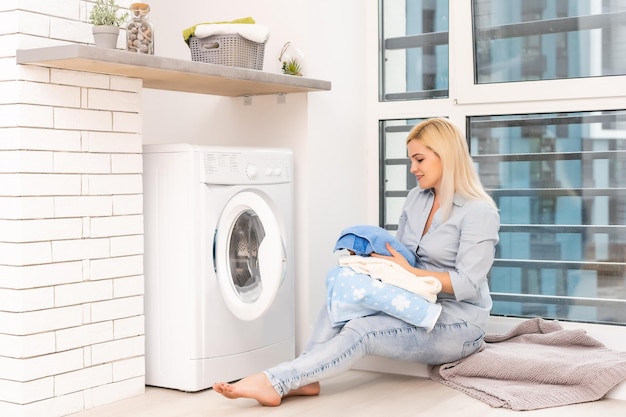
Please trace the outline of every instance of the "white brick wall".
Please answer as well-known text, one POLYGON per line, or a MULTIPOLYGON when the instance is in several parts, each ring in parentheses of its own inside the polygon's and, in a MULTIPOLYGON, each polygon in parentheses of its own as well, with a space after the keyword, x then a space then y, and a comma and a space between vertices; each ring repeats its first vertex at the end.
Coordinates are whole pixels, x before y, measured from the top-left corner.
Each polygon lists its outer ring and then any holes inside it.
POLYGON ((144 333, 145 324, 142 316, 135 316, 133 317, 120 319, 118 320, 114 320, 114 336, 116 339, 120 339, 128 337, 135 336, 143 335, 144 333))
POLYGON ((16 312, 49 309, 54 307, 54 288, 50 287, 42 287, 25 290, 17 291, 9 289, 0 289, 0 305, 2 305, 5 312, 16 312))
POLYGON ((76 131, 45 129, 34 129, 22 127, 13 129, 9 128, 5 129, 0 129, 0 150, 27 149, 31 152, 37 150, 64 151, 81 151, 81 134, 84 132, 76 131))
POLYGON ((17 358, 32 357, 55 352, 55 335, 50 332, 47 333, 43 333, 24 336, 19 336, 3 334, 0 334, 0 356, 17 358))
MULTIPOLYGON (((87 18, 93 0, 5 0, 0 3, 0 177, 0 417, 59 417, 144 392, 143 245, 141 114, 141 81, 136 79, 15 64, 15 49, 46 46, 70 42, 93 43, 87 18)), ((121 0, 120 4, 126 8, 131 1, 121 0)))
POLYGON ((64 262, 21 266, 3 265, 0 261, 0 275, 3 287, 13 289, 35 288, 45 286, 52 286, 65 283, 76 282, 82 280, 84 264, 81 260, 76 262, 64 262))

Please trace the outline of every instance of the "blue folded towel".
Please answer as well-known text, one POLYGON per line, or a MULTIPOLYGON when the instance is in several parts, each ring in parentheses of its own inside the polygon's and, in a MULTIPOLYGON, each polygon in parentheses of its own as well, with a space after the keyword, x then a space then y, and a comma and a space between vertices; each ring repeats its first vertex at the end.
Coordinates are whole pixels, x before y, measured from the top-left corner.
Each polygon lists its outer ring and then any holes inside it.
POLYGON ((417 261, 416 255, 403 244, 387 231, 381 227, 369 225, 357 225, 346 228, 342 231, 333 251, 347 249, 352 250, 356 255, 365 256, 369 255, 373 252, 378 254, 390 256, 391 255, 384 244, 390 243, 392 247, 405 257, 412 266, 415 266, 417 261))
POLYGON ((352 319, 371 315, 382 312, 429 331, 433 328, 442 311, 442 305, 435 303, 431 303, 423 297, 396 286, 383 283, 365 274, 355 272, 352 268, 345 266, 339 266, 330 270, 326 278, 327 296, 327 307, 333 327, 339 326, 352 319))

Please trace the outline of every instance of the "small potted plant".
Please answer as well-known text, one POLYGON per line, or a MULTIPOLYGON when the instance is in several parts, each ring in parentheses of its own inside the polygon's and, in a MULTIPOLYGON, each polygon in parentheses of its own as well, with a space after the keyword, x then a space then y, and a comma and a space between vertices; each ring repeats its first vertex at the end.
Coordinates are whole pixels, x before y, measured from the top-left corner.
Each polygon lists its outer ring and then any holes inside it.
POLYGON ((303 64, 304 54, 299 49, 292 45, 290 41, 289 41, 284 44, 280 55, 278 59, 281 63, 281 68, 283 73, 288 75, 303 76, 303 64))
POLYGON ((93 26, 92 30, 96 47, 110 48, 114 49, 117 45, 117 41, 121 24, 127 19, 129 13, 118 14, 120 6, 116 4, 115 0, 97 0, 90 14, 90 19, 93 26))

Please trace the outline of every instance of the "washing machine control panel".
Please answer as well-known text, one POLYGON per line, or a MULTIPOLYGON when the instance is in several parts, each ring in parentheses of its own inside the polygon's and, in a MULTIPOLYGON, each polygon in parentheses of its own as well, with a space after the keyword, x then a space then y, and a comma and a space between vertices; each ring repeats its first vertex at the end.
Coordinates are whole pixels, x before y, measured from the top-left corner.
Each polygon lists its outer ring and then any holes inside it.
POLYGON ((265 184, 290 182, 292 165, 290 151, 266 151, 259 150, 252 152, 203 152, 203 182, 209 184, 265 184))

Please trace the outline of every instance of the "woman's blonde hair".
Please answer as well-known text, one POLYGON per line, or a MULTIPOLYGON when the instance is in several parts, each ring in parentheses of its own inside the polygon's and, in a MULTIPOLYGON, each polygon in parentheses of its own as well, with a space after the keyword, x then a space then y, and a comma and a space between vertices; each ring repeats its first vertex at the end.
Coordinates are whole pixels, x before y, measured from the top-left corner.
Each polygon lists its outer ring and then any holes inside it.
POLYGON ((407 145, 411 140, 416 140, 434 152, 440 157, 442 166, 442 177, 439 198, 440 206, 444 220, 448 218, 451 212, 455 191, 467 199, 476 199, 486 201, 495 208, 497 208, 495 202, 485 191, 481 183, 471 158, 466 140, 457 127, 448 120, 443 118, 432 118, 424 121, 412 128, 406 140, 407 145))

